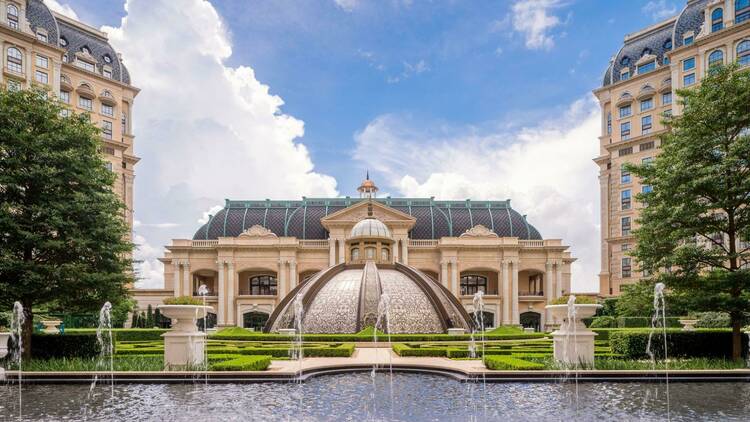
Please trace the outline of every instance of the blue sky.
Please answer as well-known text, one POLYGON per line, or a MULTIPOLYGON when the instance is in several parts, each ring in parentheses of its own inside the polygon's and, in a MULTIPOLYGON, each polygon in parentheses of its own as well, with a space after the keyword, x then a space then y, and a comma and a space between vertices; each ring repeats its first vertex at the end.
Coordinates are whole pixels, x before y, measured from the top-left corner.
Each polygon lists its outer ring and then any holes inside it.
POLYGON ((579 260, 574 266, 574 286, 581 290, 597 290, 599 245, 597 167, 590 161, 598 152, 599 114, 590 92, 599 86, 609 58, 618 51, 624 35, 680 12, 684 0, 514 0, 498 1, 462 0, 273 0, 126 0, 102 0, 45 0, 49 4, 76 14, 80 20, 109 31, 112 44, 122 52, 136 85, 143 89, 135 105, 136 153, 141 157, 136 178, 136 239, 141 245, 143 286, 159 286, 161 246, 173 238, 189 238, 208 214, 228 198, 289 198, 354 194, 367 168, 385 193, 395 196, 434 196, 440 199, 510 199, 547 238, 562 238, 579 260))

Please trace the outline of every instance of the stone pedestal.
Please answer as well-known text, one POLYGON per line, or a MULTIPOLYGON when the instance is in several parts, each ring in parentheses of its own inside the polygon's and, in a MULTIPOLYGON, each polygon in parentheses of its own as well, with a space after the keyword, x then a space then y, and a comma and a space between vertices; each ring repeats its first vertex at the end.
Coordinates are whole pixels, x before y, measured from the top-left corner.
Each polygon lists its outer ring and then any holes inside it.
POLYGON ((448 328, 448 334, 451 335, 461 335, 465 334, 465 330, 462 328, 448 328))
POLYGON ((601 305, 595 304, 589 304, 571 305, 575 307, 575 321, 569 321, 569 305, 549 305, 545 307, 556 321, 561 321, 560 328, 552 333, 555 360, 568 367, 576 367, 580 365, 592 367, 594 363, 595 341, 596 334, 586 327, 582 320, 593 316, 601 305))
MULTIPOLYGON (((8 346, 8 341, 10 337, 10 333, 6 332, 0 332, 0 359, 4 358, 9 353, 8 346)), ((0 380, 5 380, 5 369, 0 366, 0 380)))
POLYGON ((161 305, 157 307, 163 315, 171 319, 173 328, 168 332, 162 335, 164 339, 164 363, 167 368, 176 368, 190 366, 199 366, 205 364, 205 352, 206 334, 198 330, 197 323, 197 318, 203 318, 212 308, 208 306, 192 305, 161 305))
POLYGON ((685 331, 695 331, 695 326, 699 321, 696 319, 678 319, 679 323, 683 326, 682 330, 685 331))

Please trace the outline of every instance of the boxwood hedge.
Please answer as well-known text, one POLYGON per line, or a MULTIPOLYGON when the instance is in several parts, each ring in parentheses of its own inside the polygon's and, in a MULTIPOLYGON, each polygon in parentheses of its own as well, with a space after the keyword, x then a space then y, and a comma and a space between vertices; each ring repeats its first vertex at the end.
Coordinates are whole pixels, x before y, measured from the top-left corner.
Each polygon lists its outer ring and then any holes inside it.
MULTIPOLYGON (((697 357, 730 358, 732 349, 732 335, 731 330, 723 329, 699 329, 695 331, 684 331, 677 329, 667 329, 667 357, 684 357, 688 358, 697 357)), ((622 330, 611 332, 609 336, 612 352, 631 359, 640 359, 648 357, 646 350, 650 330, 641 330, 635 331, 622 330)), ((652 339, 652 346, 656 357, 664 358, 664 340, 661 330, 656 330, 652 339)), ((747 357, 748 347, 748 335, 743 333, 743 355, 747 357)))
POLYGON ((530 362, 516 357, 508 356, 489 355, 484 357, 484 362, 487 368, 493 370, 540 370, 544 369, 544 365, 540 363, 530 362))
POLYGON ((232 359, 223 360, 210 364, 210 370, 219 371, 261 371, 267 369, 271 362, 271 356, 251 356, 241 355, 235 357, 232 359))
MULTIPOLYGON (((67 333, 62 335, 58 334, 33 334, 31 352, 33 358, 39 359, 62 358, 71 358, 75 357, 84 358, 92 358, 100 355, 100 348, 94 331, 90 333, 67 333)), ((115 347, 113 343, 113 352, 115 347)))

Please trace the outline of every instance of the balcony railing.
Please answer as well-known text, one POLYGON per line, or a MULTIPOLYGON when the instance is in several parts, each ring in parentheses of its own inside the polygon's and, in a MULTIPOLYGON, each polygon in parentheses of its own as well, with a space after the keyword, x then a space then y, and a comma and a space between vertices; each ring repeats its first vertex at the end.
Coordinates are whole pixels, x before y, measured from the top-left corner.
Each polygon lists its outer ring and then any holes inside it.
POLYGON ((531 248, 539 248, 544 247, 544 240, 519 240, 519 242, 522 247, 531 248))
POLYGON ((218 244, 218 240, 192 240, 191 242, 191 246, 197 248, 212 248, 217 246, 218 244))
POLYGON ((438 243, 438 240, 428 239, 409 239, 409 247, 416 248, 430 248, 437 247, 438 243))
POLYGON ((319 240, 321 239, 314 239, 312 240, 299 240, 299 244, 301 248, 320 249, 327 249, 329 246, 329 240, 325 239, 319 240))

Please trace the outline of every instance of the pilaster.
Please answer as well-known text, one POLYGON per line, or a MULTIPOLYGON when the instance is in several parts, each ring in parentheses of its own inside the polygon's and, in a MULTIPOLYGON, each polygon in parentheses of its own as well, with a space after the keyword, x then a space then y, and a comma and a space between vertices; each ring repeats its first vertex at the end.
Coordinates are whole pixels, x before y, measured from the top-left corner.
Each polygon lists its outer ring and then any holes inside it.
POLYGON ((460 288, 458 280, 458 271, 457 258, 451 258, 450 262, 451 266, 451 290, 456 297, 460 296, 460 288))
POLYGON ((559 260, 555 262, 556 274, 556 298, 563 296, 563 285, 564 283, 562 271, 563 267, 563 261, 559 260))
POLYGON ((512 300, 510 296, 509 287, 510 282, 509 277, 509 260, 502 260, 502 306, 503 306, 502 313, 502 324, 512 324, 511 315, 511 304, 512 300))
POLYGON ((512 272, 511 270, 512 278, 511 288, 512 292, 512 325, 520 325, 519 307, 518 296, 519 296, 518 292, 519 260, 511 260, 512 268, 512 272))
POLYGON ((226 297, 227 291, 225 283, 225 262, 220 259, 217 261, 218 267, 217 269, 218 273, 218 302, 217 323, 220 327, 226 324, 226 297))
POLYGON ((227 277, 227 299, 228 301, 226 325, 235 325, 235 299, 236 295, 235 290, 235 280, 234 263, 230 261, 226 263, 228 272, 227 277))

